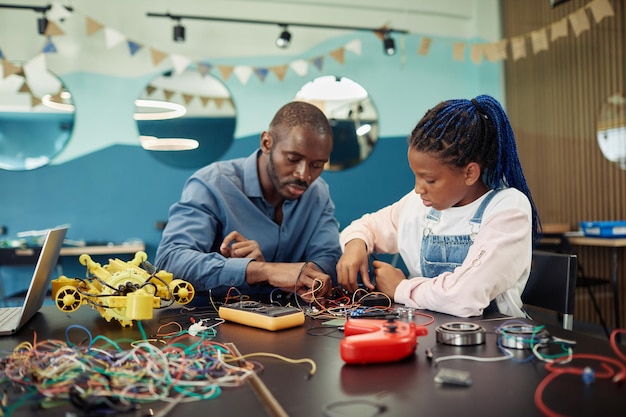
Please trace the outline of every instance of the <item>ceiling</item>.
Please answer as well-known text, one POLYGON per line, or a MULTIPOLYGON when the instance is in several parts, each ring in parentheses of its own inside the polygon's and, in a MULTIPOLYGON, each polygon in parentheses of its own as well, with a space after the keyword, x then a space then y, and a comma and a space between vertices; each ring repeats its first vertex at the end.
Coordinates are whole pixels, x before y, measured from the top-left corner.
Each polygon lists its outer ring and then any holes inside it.
MULTIPOLYGON (((482 33, 486 27, 493 32, 494 24, 484 25, 484 19, 497 18, 497 0, 351 0, 105 0, 65 0, 52 3, 72 7, 75 12, 59 24, 67 36, 58 39, 69 52, 74 48, 77 58, 89 59, 89 51, 81 47, 93 39, 85 39, 85 19, 90 18, 140 44, 161 47, 169 53, 181 54, 195 60, 258 56, 287 56, 300 54, 329 38, 352 33, 354 27, 379 28, 384 26, 432 36, 451 36, 465 38, 481 36, 487 39, 497 37, 498 33, 482 33), (345 26, 348 30, 326 29, 291 26, 292 42, 288 49, 278 49, 274 43, 281 27, 271 24, 243 23, 183 19, 181 23, 186 28, 186 42, 176 43, 172 38, 175 21, 168 18, 147 16, 148 12, 162 14, 190 15, 218 18, 275 22, 345 26)), ((17 61, 29 59, 41 49, 44 38, 36 33, 36 19, 39 15, 33 10, 0 9, 0 49, 6 58, 17 61)), ((13 0, 12 4, 46 6, 51 2, 38 0, 13 0)), ((88 37, 98 39, 96 34, 88 37)))

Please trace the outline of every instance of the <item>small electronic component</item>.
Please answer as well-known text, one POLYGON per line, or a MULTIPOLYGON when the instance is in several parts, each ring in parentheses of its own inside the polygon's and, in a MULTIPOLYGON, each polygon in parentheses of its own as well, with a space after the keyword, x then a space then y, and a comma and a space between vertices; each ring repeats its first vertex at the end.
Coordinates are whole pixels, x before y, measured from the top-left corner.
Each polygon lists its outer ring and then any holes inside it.
POLYGON ((273 331, 299 326, 303 324, 305 319, 304 313, 300 310, 294 307, 284 306, 274 306, 252 301, 240 302, 220 306, 218 313, 220 317, 225 320, 241 324, 273 331))
POLYGON ((439 384, 449 384, 463 386, 470 386, 472 382, 470 373, 466 371, 457 370, 446 368, 440 368, 438 372, 434 377, 434 381, 439 384))

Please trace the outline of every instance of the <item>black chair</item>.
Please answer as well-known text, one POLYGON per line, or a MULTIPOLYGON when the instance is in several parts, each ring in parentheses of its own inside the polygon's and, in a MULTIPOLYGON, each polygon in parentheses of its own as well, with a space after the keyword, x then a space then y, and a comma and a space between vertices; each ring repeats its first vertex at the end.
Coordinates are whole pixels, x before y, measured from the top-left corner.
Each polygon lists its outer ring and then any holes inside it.
POLYGON ((530 275, 521 297, 525 305, 532 306, 554 311, 562 315, 562 324, 564 329, 573 330, 573 318, 575 307, 575 296, 577 272, 577 256, 573 254, 566 254, 533 250, 532 263, 530 275))

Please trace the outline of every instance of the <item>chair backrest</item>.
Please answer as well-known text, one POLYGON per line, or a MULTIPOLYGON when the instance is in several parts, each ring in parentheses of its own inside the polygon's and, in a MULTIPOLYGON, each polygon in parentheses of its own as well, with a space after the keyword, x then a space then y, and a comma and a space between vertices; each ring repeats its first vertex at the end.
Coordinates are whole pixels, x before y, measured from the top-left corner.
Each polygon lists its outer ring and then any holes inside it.
POLYGON ((573 317, 575 306, 575 297, 577 270, 577 256, 573 254, 566 254, 534 250, 532 257, 532 263, 530 275, 522 295, 522 303, 554 311, 563 314, 563 327, 570 330, 573 326, 573 317))

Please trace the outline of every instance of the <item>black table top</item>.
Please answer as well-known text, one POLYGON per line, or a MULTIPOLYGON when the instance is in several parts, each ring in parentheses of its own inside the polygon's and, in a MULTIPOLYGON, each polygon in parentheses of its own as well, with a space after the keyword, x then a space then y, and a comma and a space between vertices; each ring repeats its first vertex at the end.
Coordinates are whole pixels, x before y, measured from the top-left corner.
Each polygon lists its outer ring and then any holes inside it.
MULTIPOLYGON (((497 345, 496 327, 502 325, 505 319, 462 319, 442 314, 431 313, 435 321, 427 326, 428 335, 419 337, 416 353, 401 361, 383 364, 346 365, 340 355, 340 342, 344 335, 338 328, 322 326, 322 321, 308 318, 303 326, 273 332, 233 323, 220 324, 217 328, 216 341, 233 343, 241 354, 268 352, 294 359, 309 358, 315 361, 318 371, 308 378, 308 364, 293 364, 269 357, 254 358, 265 366, 259 377, 289 416, 451 416, 540 416, 545 414, 535 404, 534 397, 538 386, 548 374, 544 363, 536 359, 528 360, 530 350, 515 350, 513 360, 487 362, 455 359, 434 363, 439 358, 452 355, 491 357, 503 356, 497 345), (457 346, 437 343, 436 328, 445 323, 468 321, 478 324, 486 330, 485 343, 474 346, 457 346), (433 379, 441 367, 470 372, 472 383, 466 387, 435 383, 433 379), (426 351, 431 351, 435 360, 427 358, 426 351), (371 407, 380 404, 381 410, 371 407)), ((548 384, 541 396, 547 408, 564 415, 581 416, 626 416, 626 386, 600 378, 589 384, 583 383, 581 375, 558 375, 548 384)), ((64 313, 51 306, 45 306, 29 324, 15 335, 0 338, 0 351, 7 352, 25 340, 32 341, 35 333, 38 340, 51 339, 65 340, 67 326, 76 324, 86 327, 95 335, 100 334, 113 339, 143 339, 139 326, 122 327, 116 320, 108 322, 94 310, 84 307, 72 313, 64 313)), ((195 411, 207 415, 272 415, 251 387, 226 389, 215 399, 176 404, 169 415, 191 416, 195 411)), ((574 354, 594 354, 616 358, 607 340, 594 338, 557 328, 549 328, 550 335, 576 341, 574 354)), ((160 326, 173 320, 188 328, 190 315, 177 308, 155 310, 155 318, 141 322, 147 336, 155 334, 160 326)), ((13 416, 65 416, 68 410, 79 416, 83 415, 69 404, 43 410, 31 403, 14 410, 13 416)), ((410 320, 419 325, 430 321, 426 316, 416 315, 410 320)), ((143 410, 150 408, 157 414, 163 403, 143 404, 143 410)), ((588 365, 599 372, 602 368, 599 360, 590 360, 588 365)), ((581 367, 588 364, 576 360, 571 366, 581 367)))

